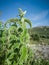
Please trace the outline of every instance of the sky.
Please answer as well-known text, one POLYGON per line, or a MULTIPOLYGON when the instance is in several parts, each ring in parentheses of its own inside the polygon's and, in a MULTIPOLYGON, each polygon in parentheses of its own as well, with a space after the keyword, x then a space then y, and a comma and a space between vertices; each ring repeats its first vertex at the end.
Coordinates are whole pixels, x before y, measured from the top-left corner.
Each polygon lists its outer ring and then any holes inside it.
POLYGON ((25 16, 27 18, 31 20, 32 24, 33 27, 40 26, 49 26, 49 0, 0 0, 0 21, 1 19, 4 23, 5 22, 9 19, 11 18, 15 18, 18 17, 18 8, 21 8, 24 12, 26 9, 27 12, 25 16))

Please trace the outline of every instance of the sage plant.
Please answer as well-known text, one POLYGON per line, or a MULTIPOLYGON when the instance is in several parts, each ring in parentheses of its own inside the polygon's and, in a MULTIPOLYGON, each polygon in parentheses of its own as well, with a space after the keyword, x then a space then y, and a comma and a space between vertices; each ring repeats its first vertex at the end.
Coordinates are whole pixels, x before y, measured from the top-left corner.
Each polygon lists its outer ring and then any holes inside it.
MULTIPOLYGON (((24 17, 24 16, 26 13, 26 11, 21 11, 23 10, 19 8, 18 10, 19 12, 19 18, 13 18, 8 20, 4 25, 3 29, 2 38, 1 37, 2 41, 1 43, 3 44, 2 49, 3 47, 3 53, 2 51, 3 55, 2 57, 4 58, 4 60, 2 59, 3 63, 2 61, 1 64, 2 65, 24 65, 28 60, 27 61, 28 57, 29 57, 27 44, 29 43, 29 39, 30 37, 28 33, 27 24, 27 22, 30 26, 31 27, 32 26, 30 20, 24 17)), ((0 60, 1 61, 1 58, 0 60)))

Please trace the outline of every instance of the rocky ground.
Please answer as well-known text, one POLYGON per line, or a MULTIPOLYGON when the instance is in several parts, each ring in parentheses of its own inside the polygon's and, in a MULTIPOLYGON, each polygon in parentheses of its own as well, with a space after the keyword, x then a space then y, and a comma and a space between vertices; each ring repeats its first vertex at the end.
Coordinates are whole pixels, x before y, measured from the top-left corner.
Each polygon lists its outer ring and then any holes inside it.
POLYGON ((28 45, 32 50, 34 52, 35 56, 35 58, 40 58, 38 57, 45 59, 49 59, 49 45, 43 45, 37 44, 39 45, 34 44, 32 45, 28 45))

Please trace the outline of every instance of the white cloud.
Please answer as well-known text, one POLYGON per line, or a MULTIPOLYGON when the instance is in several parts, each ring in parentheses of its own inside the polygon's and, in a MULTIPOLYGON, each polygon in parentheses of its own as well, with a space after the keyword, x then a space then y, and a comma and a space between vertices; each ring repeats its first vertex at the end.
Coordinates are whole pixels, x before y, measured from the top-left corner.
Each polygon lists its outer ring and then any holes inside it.
POLYGON ((45 26, 48 25, 49 25, 48 21, 49 23, 49 18, 46 16, 49 16, 49 10, 43 10, 45 11, 41 11, 41 12, 36 14, 32 14, 28 15, 28 17, 32 22, 33 27, 40 26, 44 26, 45 24, 45 26))
POLYGON ((49 11, 47 9, 46 11, 42 11, 42 12, 32 17, 32 19, 33 21, 40 20, 44 18, 48 15, 49 11))
POLYGON ((33 24, 33 28, 34 27, 41 25, 40 21, 39 23, 33 24))
POLYGON ((46 19, 44 20, 43 20, 39 22, 40 21, 36 22, 36 25, 34 22, 33 27, 40 26, 49 26, 49 18, 48 20, 46 19))

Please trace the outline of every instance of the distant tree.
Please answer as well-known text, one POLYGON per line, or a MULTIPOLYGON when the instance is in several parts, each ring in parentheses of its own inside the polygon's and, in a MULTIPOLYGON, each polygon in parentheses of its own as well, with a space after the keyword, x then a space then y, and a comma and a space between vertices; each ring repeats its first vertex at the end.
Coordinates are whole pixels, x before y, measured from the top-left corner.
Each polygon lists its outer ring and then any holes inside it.
POLYGON ((33 40, 39 41, 40 40, 40 36, 37 34, 32 34, 31 37, 33 40))

